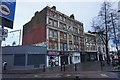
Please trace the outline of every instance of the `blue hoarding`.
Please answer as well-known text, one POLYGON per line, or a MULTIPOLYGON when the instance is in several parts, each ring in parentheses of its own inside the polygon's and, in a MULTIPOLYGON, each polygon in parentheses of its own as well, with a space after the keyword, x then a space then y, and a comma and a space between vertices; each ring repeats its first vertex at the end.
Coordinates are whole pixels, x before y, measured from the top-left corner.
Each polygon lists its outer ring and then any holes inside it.
POLYGON ((15 8, 16 4, 16 0, 1 0, 0 5, 0 16, 9 20, 14 21, 15 8))

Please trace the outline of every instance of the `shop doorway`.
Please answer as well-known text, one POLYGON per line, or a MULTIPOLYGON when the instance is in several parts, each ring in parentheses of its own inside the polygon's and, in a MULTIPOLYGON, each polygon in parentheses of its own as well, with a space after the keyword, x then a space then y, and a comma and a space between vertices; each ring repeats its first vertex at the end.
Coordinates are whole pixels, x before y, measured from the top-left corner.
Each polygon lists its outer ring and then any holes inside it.
POLYGON ((49 66, 54 67, 55 66, 59 66, 59 57, 57 56, 49 56, 49 66))
POLYGON ((61 63, 62 65, 65 61, 65 64, 68 64, 68 56, 61 56, 61 63))

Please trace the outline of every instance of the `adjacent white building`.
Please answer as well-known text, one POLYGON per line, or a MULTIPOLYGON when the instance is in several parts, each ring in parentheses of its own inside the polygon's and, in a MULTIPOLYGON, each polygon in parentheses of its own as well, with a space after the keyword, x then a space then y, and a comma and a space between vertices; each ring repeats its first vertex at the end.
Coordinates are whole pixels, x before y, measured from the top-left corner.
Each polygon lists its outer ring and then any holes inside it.
POLYGON ((104 42, 105 38, 102 38, 106 36, 105 35, 101 35, 97 33, 91 33, 93 32, 89 33, 90 32, 86 33, 85 34, 85 42, 84 40, 85 44, 85 51, 87 59, 87 61, 93 61, 97 60, 95 61, 99 60, 97 61, 105 60, 106 56, 105 44, 105 40, 104 42))

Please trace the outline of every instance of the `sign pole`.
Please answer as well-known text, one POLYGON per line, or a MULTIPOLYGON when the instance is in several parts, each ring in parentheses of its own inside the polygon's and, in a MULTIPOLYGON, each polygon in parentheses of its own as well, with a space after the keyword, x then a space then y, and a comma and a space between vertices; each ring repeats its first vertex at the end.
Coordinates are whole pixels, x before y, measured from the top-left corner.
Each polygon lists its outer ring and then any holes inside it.
POLYGON ((2 45, 2 40, 0 40, 0 80, 2 79, 2 50, 1 43, 2 45))
POLYGON ((0 45, 0 80, 2 79, 2 41, 3 35, 2 34, 3 30, 3 26, 2 25, 2 29, 0 33, 1 33, 1 34, 0 38, 1 36, 0 45))
POLYGON ((0 6, 4 9, 0 9, 0 29, 1 27, 0 34, 1 32, 0 36, 1 40, 0 38, 0 80, 2 79, 2 59, 3 61, 2 56, 2 42, 4 34, 3 31, 4 33, 4 26, 9 28, 13 29, 13 25, 14 17, 15 12, 16 0, 9 0, 11 1, 7 0, 3 0, 1 1, 0 2, 0 6))

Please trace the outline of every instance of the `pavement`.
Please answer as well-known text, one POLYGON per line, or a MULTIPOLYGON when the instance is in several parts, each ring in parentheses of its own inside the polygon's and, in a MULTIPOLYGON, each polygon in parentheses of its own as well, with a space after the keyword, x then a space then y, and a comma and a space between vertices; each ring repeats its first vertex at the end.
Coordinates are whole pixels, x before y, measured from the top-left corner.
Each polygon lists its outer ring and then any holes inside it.
POLYGON ((85 63, 79 63, 75 65, 76 64, 66 65, 62 67, 62 71, 61 72, 61 68, 60 66, 47 68, 45 70, 41 69, 25 70, 11 70, 3 71, 3 80, 8 80, 12 78, 12 80, 17 78, 17 80, 18 80, 18 78, 25 80, 29 78, 29 79, 34 80, 35 78, 35 80, 39 78, 41 80, 41 79, 45 80, 50 78, 52 80, 58 79, 63 80, 74 80, 74 79, 77 75, 80 79, 81 80, 88 80, 86 79, 91 80, 89 79, 94 80, 119 80, 120 78, 119 74, 120 75, 119 71, 117 74, 116 72, 112 66, 113 65, 107 66, 109 65, 106 65, 102 68, 101 69, 100 62, 87 62, 85 63))

